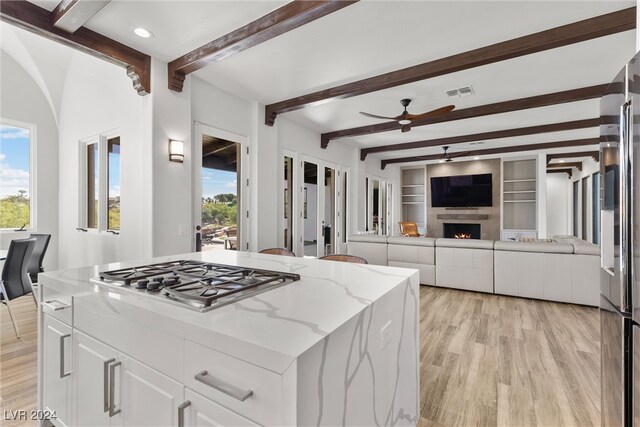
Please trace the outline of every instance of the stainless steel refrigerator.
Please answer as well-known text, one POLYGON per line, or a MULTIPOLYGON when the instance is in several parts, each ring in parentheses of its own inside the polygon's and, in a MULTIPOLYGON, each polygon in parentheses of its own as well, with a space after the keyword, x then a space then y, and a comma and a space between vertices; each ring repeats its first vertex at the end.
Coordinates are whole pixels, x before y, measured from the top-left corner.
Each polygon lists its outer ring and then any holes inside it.
POLYGON ((601 101, 600 151, 601 217, 600 243, 601 247, 601 297, 600 312, 601 334, 601 400, 602 426, 640 427, 640 99, 640 56, 635 56, 621 71, 609 86, 601 101))

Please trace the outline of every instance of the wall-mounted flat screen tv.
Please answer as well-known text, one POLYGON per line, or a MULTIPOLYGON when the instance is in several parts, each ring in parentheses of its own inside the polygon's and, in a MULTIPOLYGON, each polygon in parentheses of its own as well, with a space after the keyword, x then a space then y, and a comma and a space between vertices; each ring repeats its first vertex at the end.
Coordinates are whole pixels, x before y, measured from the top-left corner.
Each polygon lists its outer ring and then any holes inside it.
POLYGON ((465 175, 441 177, 431 177, 431 201, 432 207, 481 207, 492 206, 492 174, 478 174, 474 175, 465 175))

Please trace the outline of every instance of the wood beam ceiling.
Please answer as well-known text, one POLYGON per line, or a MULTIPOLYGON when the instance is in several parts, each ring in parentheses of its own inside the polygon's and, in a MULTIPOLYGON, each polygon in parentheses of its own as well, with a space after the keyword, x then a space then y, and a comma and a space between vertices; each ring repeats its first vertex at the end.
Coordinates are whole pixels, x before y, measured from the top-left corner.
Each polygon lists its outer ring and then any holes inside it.
MULTIPOLYGON (((582 139, 562 141, 514 146, 494 148, 490 149, 465 151, 459 155, 464 157, 499 154, 519 152, 532 151, 571 147, 596 145, 600 143, 600 138, 590 138, 586 139, 582 139)), ((388 159, 381 160, 381 168, 385 169, 388 164, 439 160, 443 158, 443 153, 438 154, 388 159)), ((455 157, 459 153, 449 152, 451 158, 455 157)))
POLYGON ((52 12, 52 24, 56 27, 71 33, 76 31, 110 2, 110 0, 61 0, 52 12))
POLYGON ((546 159, 548 165, 552 160, 557 159, 575 158, 579 158, 592 157, 595 161, 599 161, 599 155, 600 155, 599 151, 582 151, 578 152, 573 152, 557 153, 547 154, 546 159))
POLYGON ((104 36, 85 27, 81 27, 72 34, 53 25, 54 20, 53 13, 47 10, 27 1, 3 0, 0 3, 0 18, 4 21, 44 37, 66 45, 124 68, 133 82, 133 86, 139 95, 145 95, 151 92, 150 82, 151 74, 151 57, 130 47, 104 36))
MULTIPOLYGON (((439 123, 510 112, 592 99, 600 98, 609 84, 598 85, 535 96, 505 101, 453 111, 449 113, 412 122, 411 128, 439 123)), ((358 127, 321 134, 321 147, 326 148, 330 141, 341 138, 368 135, 400 129, 400 125, 395 121, 358 127)))
POLYGON ((271 127, 274 123, 277 115, 324 103, 332 100, 348 98, 468 69, 585 41, 634 29, 636 25, 636 8, 632 7, 614 12, 517 38, 410 67, 319 91, 265 106, 265 123, 271 127))
POLYGON ((439 146, 451 145, 470 142, 539 134, 596 127, 600 125, 600 118, 587 119, 519 128, 473 134, 443 138, 388 145, 366 148, 360 150, 360 158, 363 162, 368 154, 375 153, 423 148, 439 146))
POLYGON ((547 173, 567 173, 569 179, 570 178, 571 178, 573 172, 571 168, 568 168, 564 169, 557 169, 547 170, 547 173))
POLYGON ((168 63, 168 88, 178 92, 182 91, 185 76, 212 63, 260 44, 357 2, 359 0, 295 0, 252 22, 198 48, 168 63))
POLYGON ((583 162, 567 162, 563 163, 560 163, 548 164, 546 169, 571 168, 575 167, 578 171, 582 171, 583 166, 583 162))

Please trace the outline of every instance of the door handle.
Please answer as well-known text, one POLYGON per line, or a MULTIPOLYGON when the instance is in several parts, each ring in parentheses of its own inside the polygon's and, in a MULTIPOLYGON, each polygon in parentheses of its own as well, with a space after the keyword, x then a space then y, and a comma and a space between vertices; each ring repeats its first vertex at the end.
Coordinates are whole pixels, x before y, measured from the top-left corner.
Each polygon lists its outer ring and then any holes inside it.
POLYGON ((72 373, 71 372, 65 373, 65 368, 64 370, 65 362, 64 364, 65 356, 65 339, 70 337, 72 335, 70 334, 66 334, 61 336, 59 342, 60 346, 60 378, 63 378, 68 376, 72 373))
POLYGON ((116 367, 120 366, 122 362, 118 361, 119 362, 112 363, 109 367, 109 417, 113 417, 113 416, 118 414, 122 411, 119 409, 115 410, 115 371, 116 367))
POLYGON ((109 365, 114 362, 115 362, 115 358, 112 358, 105 361, 104 360, 103 367, 103 412, 109 412, 109 365))
POLYGON ((233 385, 220 380, 213 379, 206 370, 204 370, 197 374, 193 377, 198 381, 227 395, 237 400, 243 402, 249 398, 253 395, 253 390, 242 390, 233 385))
POLYGON ((178 406, 178 427, 184 427, 184 417, 185 409, 191 405, 191 401, 187 400, 178 406))

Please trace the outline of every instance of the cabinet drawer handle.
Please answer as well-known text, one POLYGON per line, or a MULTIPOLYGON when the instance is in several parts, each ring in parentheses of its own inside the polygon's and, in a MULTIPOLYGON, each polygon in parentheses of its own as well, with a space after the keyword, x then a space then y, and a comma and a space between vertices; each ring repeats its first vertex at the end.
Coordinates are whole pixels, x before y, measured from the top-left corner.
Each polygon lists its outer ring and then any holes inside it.
POLYGON ((103 408, 103 412, 109 412, 109 365, 114 362, 115 362, 115 358, 112 358, 105 361, 103 365, 103 401, 104 405, 103 408))
POLYGON ((204 370, 197 374, 193 377, 198 381, 223 393, 233 398, 243 402, 249 398, 253 395, 253 390, 248 390, 244 391, 240 389, 235 386, 218 379, 214 379, 210 376, 209 376, 207 371, 204 370))
POLYGON ((191 405, 191 401, 187 400, 180 405, 178 407, 178 427, 184 427, 184 415, 185 409, 191 405))
POLYGON ((118 361, 119 362, 112 363, 109 367, 109 417, 113 417, 113 416, 118 414, 122 411, 119 409, 115 410, 115 371, 116 367, 120 366, 122 362, 118 361))
POLYGON ((55 311, 61 310, 70 307, 70 304, 65 303, 59 300, 50 300, 42 302, 43 307, 47 308, 48 310, 55 311))
POLYGON ((60 343, 59 341, 60 347, 60 378, 63 378, 68 376, 72 373, 71 372, 65 373, 65 368, 64 370, 65 364, 65 348, 64 343, 65 345, 65 339, 70 337, 72 335, 70 334, 66 334, 61 336, 60 337, 60 343))

